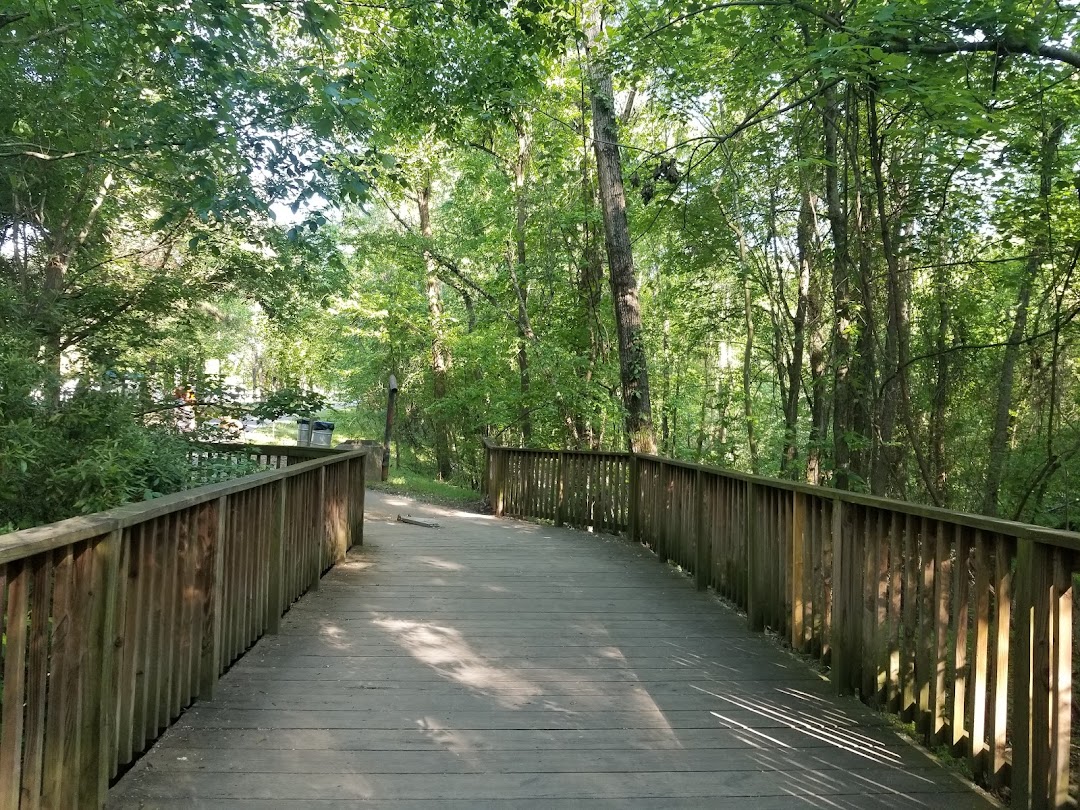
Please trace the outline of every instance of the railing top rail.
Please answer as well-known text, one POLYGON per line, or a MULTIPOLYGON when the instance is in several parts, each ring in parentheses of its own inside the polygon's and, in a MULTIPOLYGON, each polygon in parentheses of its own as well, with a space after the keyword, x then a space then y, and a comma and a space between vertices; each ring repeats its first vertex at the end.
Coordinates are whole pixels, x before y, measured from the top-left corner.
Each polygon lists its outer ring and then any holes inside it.
MULTIPOLYGON (((219 483, 214 483, 168 495, 148 501, 124 505, 91 515, 75 517, 40 526, 0 535, 0 565, 150 520, 165 514, 205 503, 232 494, 303 474, 312 470, 366 456, 369 451, 365 448, 353 450, 332 451, 324 456, 279 469, 265 471, 219 483)), ((239 448, 247 445, 233 445, 239 448)))
POLYGON ((562 453, 576 455, 594 456, 621 457, 630 455, 626 451, 608 450, 559 449, 554 449, 519 447, 505 446, 494 444, 488 437, 480 437, 485 448, 493 450, 506 450, 514 452, 527 452, 547 454, 557 454, 562 453))
MULTIPOLYGON (((1029 540, 1080 552, 1080 533, 1043 527, 1005 519, 955 511, 942 508, 790 480, 757 475, 648 454, 621 453, 600 451, 563 450, 568 454, 636 455, 639 459, 691 470, 697 470, 752 484, 799 493, 813 497, 837 501, 950 523, 1012 537, 1029 540)), ((529 452, 530 448, 501 447, 485 441, 487 449, 529 452)), ((546 449, 535 452, 552 452, 546 449)))
POLYGON ((191 445, 193 449, 203 449, 215 451, 259 453, 261 455, 284 455, 309 458, 319 458, 351 451, 355 447, 345 447, 341 448, 267 444, 263 443, 229 442, 215 442, 193 441, 191 445))

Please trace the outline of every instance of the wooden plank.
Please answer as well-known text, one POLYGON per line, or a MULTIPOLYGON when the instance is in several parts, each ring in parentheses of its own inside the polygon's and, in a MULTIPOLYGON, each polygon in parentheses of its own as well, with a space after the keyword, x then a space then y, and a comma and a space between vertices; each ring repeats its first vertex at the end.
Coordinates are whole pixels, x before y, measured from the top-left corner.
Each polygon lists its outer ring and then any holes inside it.
POLYGON ((100 627, 99 618, 103 600, 100 595, 102 566, 98 551, 100 540, 96 538, 80 544, 76 549, 74 573, 75 596, 72 606, 77 639, 75 659, 76 664, 69 687, 75 697, 73 711, 67 718, 65 733, 71 741, 71 759, 65 769, 70 792, 66 794, 69 798, 77 797, 76 804, 81 807, 93 804, 96 794, 95 780, 97 773, 98 724, 95 709, 100 696, 100 627))
POLYGON ((103 806, 113 770, 114 753, 116 749, 117 712, 119 692, 116 676, 118 669, 118 654, 123 638, 119 626, 123 608, 122 591, 126 574, 123 565, 126 561, 127 532, 117 529, 98 543, 95 549, 101 573, 101 596, 104 603, 101 610, 99 643, 102 651, 99 664, 96 700, 97 705, 94 720, 97 734, 88 740, 90 751, 96 750, 96 771, 84 795, 98 806, 103 806), (97 746, 92 744, 96 738, 97 746))
MULTIPOLYGON (((1020 722, 1023 715, 1016 715, 1016 738, 1027 738, 1030 764, 1029 778, 1030 806, 1037 808, 1052 806, 1048 803, 1050 787, 1051 761, 1050 747, 1052 727, 1050 705, 1052 695, 1051 676, 1057 674, 1057 662, 1053 660, 1053 638, 1055 590, 1052 548, 1039 543, 1032 543, 1030 576, 1031 612, 1032 629, 1031 635, 1030 676, 1031 701, 1028 715, 1030 732, 1026 735, 1020 722)), ((1016 783, 1015 773, 1024 768, 1025 758, 1019 745, 1014 745, 1014 787, 1016 783)), ((1020 685, 1027 679, 1021 667, 1017 673, 1020 685)), ((1025 797, 1020 797, 1020 806, 1026 805, 1025 797)))
POLYGON ((933 595, 935 609, 933 616, 934 627, 933 674, 930 685, 930 702, 931 722, 927 744, 937 744, 943 740, 947 721, 946 708, 946 680, 949 652, 950 602, 951 572, 952 568, 951 551, 946 524, 938 522, 936 529, 934 590, 933 595))
POLYGON ((267 632, 273 634, 280 632, 280 622, 283 609, 285 578, 284 563, 285 558, 287 482, 281 481, 274 486, 274 507, 269 551, 268 616, 267 632))
POLYGON ((994 612, 990 632, 992 646, 988 712, 988 765, 987 769, 990 785, 995 788, 1004 787, 1006 774, 1009 687, 1010 671, 1010 626, 1013 596, 1012 552, 1015 543, 998 534, 995 539, 993 584, 994 598, 994 612))
POLYGON ((831 514, 829 539, 832 549, 831 593, 832 597, 830 644, 831 676, 838 695, 851 694, 848 635, 848 604, 850 600, 848 592, 850 585, 845 584, 848 565, 847 552, 844 536, 844 503, 835 498, 831 504, 831 514))
MULTIPOLYGON (((237 657, 240 645, 239 628, 242 599, 241 585, 242 581, 241 565, 244 546, 244 527, 243 513, 246 502, 246 493, 238 493, 228 501, 228 518, 225 548, 225 563, 222 616, 223 621, 222 640, 224 658, 221 669, 227 668, 237 657)), ((302 561, 298 560, 295 569, 298 577, 302 570, 302 561)), ((299 478, 302 486, 306 476, 299 478)))
POLYGON ((178 513, 176 560, 177 593, 173 628, 174 638, 174 673, 170 698, 170 721, 178 715, 182 707, 186 705, 190 689, 191 647, 191 628, 193 621, 192 599, 193 583, 190 570, 194 530, 192 508, 178 513))
POLYGON ((145 681, 144 674, 145 651, 147 639, 147 612, 150 572, 147 565, 149 541, 145 537, 145 524, 129 527, 129 551, 126 588, 128 595, 126 606, 124 629, 123 666, 118 674, 119 690, 117 765, 127 765, 142 746, 142 734, 145 681))
POLYGON ((974 635, 971 662, 971 698, 969 708, 970 745, 967 750, 973 775, 985 782, 987 751, 987 688, 990 665, 989 644, 991 621, 991 573, 992 559, 990 551, 991 539, 976 529, 974 537, 974 590, 973 621, 974 635))
MULTIPOLYGON (((227 518, 229 510, 229 499, 223 496, 216 503, 210 519, 213 536, 211 572, 208 598, 209 616, 204 612, 204 652, 201 666, 200 697, 209 700, 213 698, 222 668, 221 664, 222 654, 224 618, 224 592, 225 559, 229 540, 227 536, 227 518)), ((275 485, 284 489, 287 485, 284 479, 275 485)))
POLYGON ((820 499, 820 524, 819 522, 821 557, 821 596, 822 602, 821 613, 823 626, 821 640, 821 660, 827 664, 832 661, 834 629, 835 596, 836 588, 833 576, 836 569, 835 565, 837 548, 833 532, 833 513, 834 501, 820 499))
POLYGON ((906 721, 916 720, 918 708, 918 684, 916 677, 918 638, 919 592, 920 577, 919 548, 915 519, 908 515, 899 516, 902 521, 903 540, 902 626, 900 641, 900 672, 901 684, 900 715, 906 721))
POLYGON ((800 650, 815 657, 821 657, 822 624, 820 611, 823 604, 821 593, 823 578, 821 539, 821 503, 817 498, 801 495, 805 504, 805 529, 804 540, 807 557, 804 561, 803 597, 805 604, 803 616, 804 628, 800 650))
POLYGON ((761 559, 761 550, 757 534, 758 525, 757 514, 757 492, 754 484, 747 484, 745 488, 745 508, 743 514, 742 532, 747 551, 747 590, 746 597, 748 626, 753 631, 763 631, 765 626, 765 602, 766 596, 763 592, 760 573, 761 559))
POLYGON ((952 577, 952 602, 950 611, 954 650, 950 670, 949 742, 956 756, 964 756, 967 752, 969 728, 966 724, 966 703, 968 684, 967 655, 968 651, 970 558, 972 545, 971 531, 963 527, 955 527, 953 535, 956 553, 952 577))
POLYGON ((2 709, 0 731, 0 806, 18 808, 22 781, 23 751, 25 721, 24 710, 27 689, 26 674, 28 615, 32 571, 29 562, 18 560, 7 565, 7 589, 3 681, 2 709))
POLYGON ((555 526, 566 526, 566 453, 562 450, 558 450, 558 486, 555 496, 555 526))
MULTIPOLYGON (((261 637, 266 631, 268 620, 267 602, 269 581, 269 563, 270 543, 274 521, 274 501, 272 487, 260 487, 258 494, 258 557, 256 579, 258 584, 255 609, 256 617, 255 638, 261 637)), ((335 556, 334 565, 345 559, 350 545, 350 534, 349 517, 351 493, 349 487, 351 480, 351 472, 347 464, 341 468, 342 474, 340 497, 341 534, 337 551, 340 556, 335 556)))
POLYGON ((901 665, 900 648, 900 637, 902 622, 903 567, 904 561, 902 553, 902 525, 904 517, 890 511, 887 518, 888 524, 887 534, 888 568, 888 660, 886 707, 889 712, 900 712, 901 692, 900 669, 901 665))
POLYGON ((203 695, 204 678, 207 668, 214 669, 215 663, 211 660, 212 644, 207 631, 211 621, 213 581, 214 537, 216 514, 213 504, 204 504, 197 508, 193 541, 195 549, 196 563, 194 573, 194 599, 192 621, 192 663, 190 677, 193 699, 203 695))
POLYGON ((175 702, 174 686, 178 671, 179 641, 178 623, 180 610, 179 603, 181 598, 179 549, 183 532, 183 512, 174 512, 169 517, 169 527, 162 550, 164 557, 164 575, 161 649, 162 659, 158 703, 157 726, 158 735, 168 727, 178 712, 175 702))
POLYGON ((1032 770, 1033 748, 1032 732, 1033 670, 1033 654, 1039 641, 1037 637, 1040 622, 1035 607, 1040 584, 1035 581, 1039 577, 1034 541, 1023 539, 1017 542, 1015 581, 1016 585, 1016 646, 1011 688, 1012 705, 1011 722, 1012 755, 1011 786, 1013 805, 1026 810, 1032 806, 1032 770))
POLYGON ((1056 548, 1052 550, 1053 564, 1052 638, 1053 642, 1049 676, 1051 681, 1050 700, 1051 717, 1048 796, 1050 808, 1063 808, 1069 806, 1070 759, 1072 708, 1073 646, 1073 592, 1074 586, 1072 574, 1076 567, 1076 559, 1074 554, 1056 548))
MULTIPOLYGON (((29 603, 30 621, 26 676, 26 696, 21 797, 20 810, 40 807, 43 768, 47 689, 49 670, 49 633, 52 587, 53 552, 46 552, 29 559, 31 587, 29 603)), ((0 606, 0 616, 4 610, 0 606)))
POLYGON ((694 471, 693 498, 693 526, 695 549, 695 561, 694 568, 695 584, 698 590, 705 590, 709 583, 709 563, 711 556, 711 550, 709 540, 709 526, 706 519, 711 503, 711 493, 704 471, 694 471))
POLYGON ((875 623, 873 630, 873 660, 867 662, 872 668, 871 676, 875 707, 881 709, 888 709, 891 630, 889 624, 890 552, 889 532, 886 526, 886 512, 875 509, 873 525, 871 529, 876 573, 876 596, 874 608, 875 623))
POLYGON ((918 727, 927 742, 932 737, 932 709, 931 692, 933 679, 937 616, 935 596, 935 537, 936 528, 932 522, 924 519, 919 522, 919 548, 921 573, 919 593, 920 607, 917 641, 918 727))
POLYGON ((78 632, 72 612, 72 602, 74 598, 74 545, 55 552, 52 607, 52 640, 50 652, 50 672, 51 688, 48 696, 42 798, 42 805, 46 807, 62 807, 71 795, 68 789, 67 770, 70 766, 69 752, 72 742, 66 732, 69 714, 74 712, 75 695, 72 686, 72 671, 77 670, 78 632))

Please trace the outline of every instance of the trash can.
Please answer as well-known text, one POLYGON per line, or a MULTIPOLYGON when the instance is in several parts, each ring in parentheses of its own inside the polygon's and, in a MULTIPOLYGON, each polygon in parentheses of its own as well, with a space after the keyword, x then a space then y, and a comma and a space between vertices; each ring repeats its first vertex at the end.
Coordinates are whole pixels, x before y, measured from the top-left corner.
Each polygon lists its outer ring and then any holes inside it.
POLYGON ((321 421, 316 421, 312 424, 311 437, 311 446, 328 447, 332 447, 332 436, 335 425, 333 422, 321 421))
POLYGON ((297 446, 309 446, 311 443, 311 422, 307 419, 299 419, 297 422, 297 446))

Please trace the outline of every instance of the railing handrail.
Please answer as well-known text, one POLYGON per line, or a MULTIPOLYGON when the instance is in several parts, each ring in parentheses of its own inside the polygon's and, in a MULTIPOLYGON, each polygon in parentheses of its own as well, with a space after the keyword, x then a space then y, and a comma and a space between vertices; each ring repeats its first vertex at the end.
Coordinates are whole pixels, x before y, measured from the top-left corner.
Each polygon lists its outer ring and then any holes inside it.
MULTIPOLYGON (((222 482, 208 484, 142 502, 126 504, 89 515, 75 517, 0 535, 0 565, 146 521, 170 512, 202 504, 231 494, 302 474, 323 465, 340 463, 367 455, 368 449, 362 448, 354 450, 331 451, 322 457, 278 469, 263 471, 222 482)), ((237 444, 231 447, 244 448, 249 446, 237 444)))
POLYGON ((960 511, 798 481, 759 475, 656 455, 621 451, 597 451, 593 450, 522 448, 497 445, 484 438, 484 447, 489 450, 504 450, 512 452, 545 454, 560 453, 586 456, 631 457, 690 470, 697 470, 752 484, 879 509, 884 509, 908 515, 953 523, 967 527, 1030 540, 1074 551, 1080 551, 1080 533, 960 511))
POLYGON ((284 455, 302 458, 321 458, 352 451, 359 448, 355 446, 341 447, 342 448, 305 445, 288 445, 264 443, 232 442, 202 441, 191 441, 192 447, 213 451, 257 453, 261 455, 275 456, 284 455))

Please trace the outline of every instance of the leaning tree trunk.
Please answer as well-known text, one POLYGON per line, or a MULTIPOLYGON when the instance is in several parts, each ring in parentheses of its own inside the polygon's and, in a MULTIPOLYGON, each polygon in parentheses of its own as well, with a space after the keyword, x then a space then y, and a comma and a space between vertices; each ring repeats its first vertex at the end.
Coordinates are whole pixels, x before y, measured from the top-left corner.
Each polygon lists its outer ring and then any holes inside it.
POLYGON ((1006 456, 1011 411, 1013 404, 1013 386, 1021 342, 1026 331, 1029 304, 1037 274, 1049 247, 1049 235, 1048 206, 1051 193, 1058 150, 1064 130, 1064 121, 1056 120, 1050 132, 1044 134, 1040 158, 1040 180, 1039 197, 1040 223, 1018 292, 1016 313, 1004 355, 1002 371, 998 388, 994 422, 991 436, 982 510, 984 514, 996 515, 999 507, 999 497, 1006 456))
MULTIPOLYGON (((448 432, 445 418, 439 408, 446 396, 449 359, 445 344, 440 282, 437 275, 437 262, 429 250, 425 249, 424 254, 426 270, 426 290, 432 338, 431 349, 435 412, 433 423, 435 438, 435 450, 438 475, 441 480, 448 480, 452 473, 450 457, 448 432)), ((417 198, 421 235, 427 240, 431 240, 433 234, 430 215, 431 187, 428 181, 417 192, 417 198)))
POLYGON ((621 385, 626 417, 626 431, 631 451, 653 453, 656 446, 652 421, 647 363, 640 306, 629 231, 613 94, 611 72, 597 46, 602 24, 598 5, 593 3, 587 25, 589 90, 593 123, 593 139, 609 269, 619 347, 621 385))

